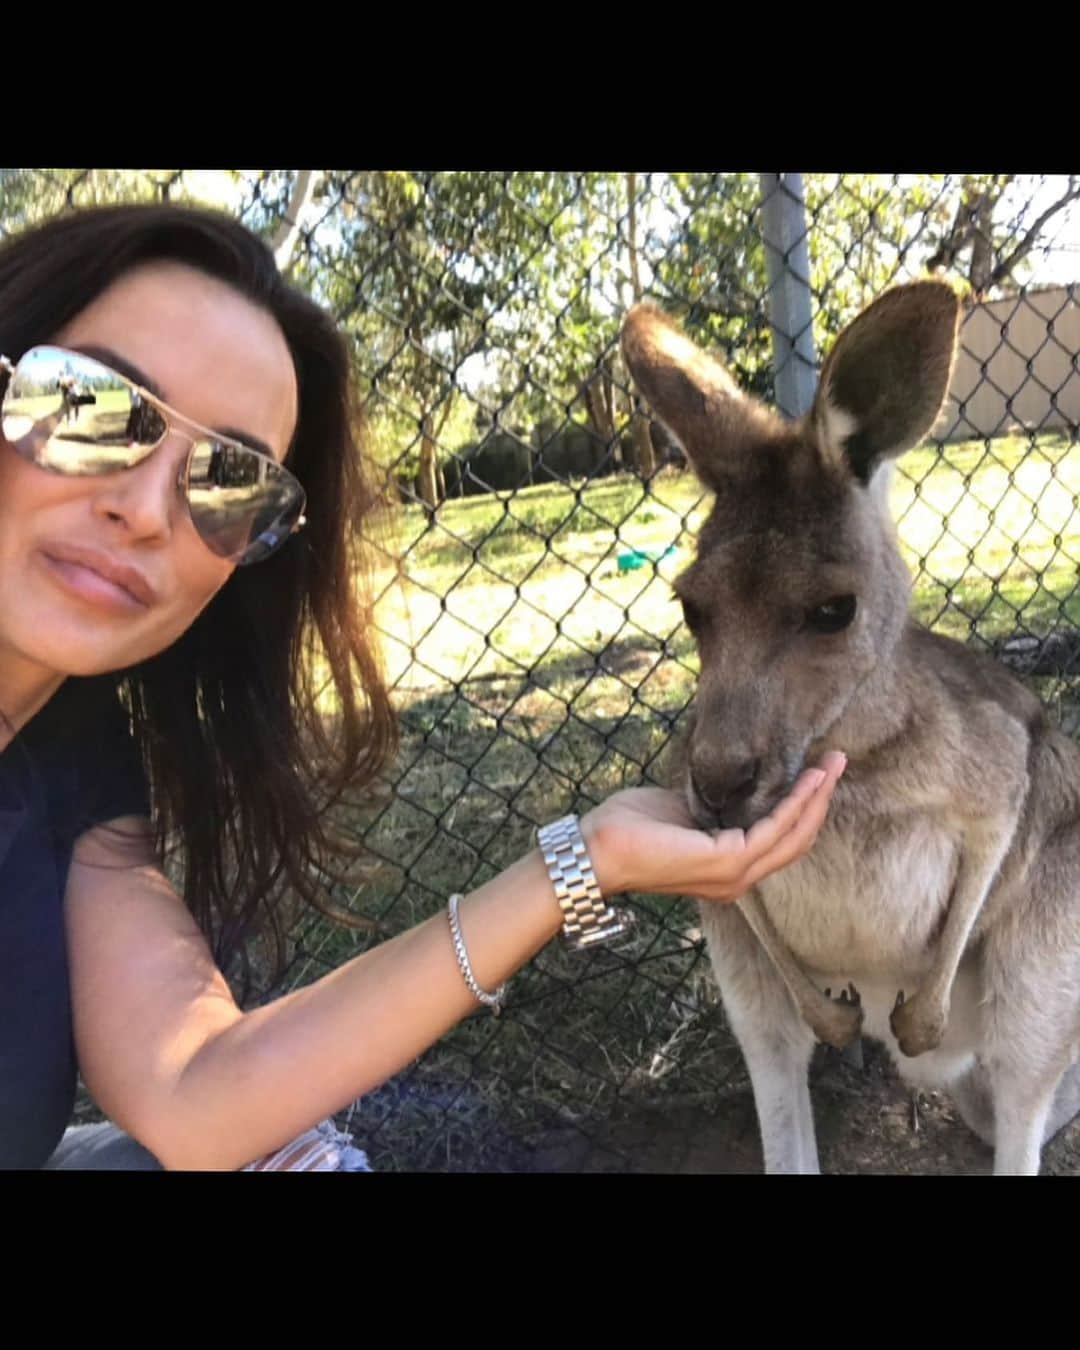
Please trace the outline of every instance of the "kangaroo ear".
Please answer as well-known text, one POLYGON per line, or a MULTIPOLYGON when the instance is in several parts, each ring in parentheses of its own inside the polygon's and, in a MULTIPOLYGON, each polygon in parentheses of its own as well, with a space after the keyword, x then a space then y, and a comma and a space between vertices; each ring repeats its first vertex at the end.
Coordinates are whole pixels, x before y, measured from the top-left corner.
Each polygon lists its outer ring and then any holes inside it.
POLYGON ((633 379, 653 411, 679 441, 702 481, 714 489, 725 465, 754 443, 765 439, 778 423, 777 416, 757 401, 743 394, 720 362, 703 352, 664 314, 651 305, 637 305, 627 314, 622 331, 622 352, 633 379))
POLYGON ((895 288, 881 296, 841 333, 823 368, 811 418, 823 453, 831 463, 844 464, 858 480, 866 484, 880 463, 917 445, 934 425, 948 390, 955 352, 960 309, 958 297, 948 285, 939 281, 923 281, 895 288))

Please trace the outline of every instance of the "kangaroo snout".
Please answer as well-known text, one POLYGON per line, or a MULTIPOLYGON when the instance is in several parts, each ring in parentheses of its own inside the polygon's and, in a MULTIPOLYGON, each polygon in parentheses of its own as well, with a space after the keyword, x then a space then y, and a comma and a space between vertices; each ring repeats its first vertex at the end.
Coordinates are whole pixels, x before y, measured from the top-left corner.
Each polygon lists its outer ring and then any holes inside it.
POLYGON ((739 757, 722 762, 705 764, 691 760, 687 767, 686 790, 688 806, 696 821, 704 828, 747 828, 767 810, 759 801, 763 763, 761 757, 739 757))

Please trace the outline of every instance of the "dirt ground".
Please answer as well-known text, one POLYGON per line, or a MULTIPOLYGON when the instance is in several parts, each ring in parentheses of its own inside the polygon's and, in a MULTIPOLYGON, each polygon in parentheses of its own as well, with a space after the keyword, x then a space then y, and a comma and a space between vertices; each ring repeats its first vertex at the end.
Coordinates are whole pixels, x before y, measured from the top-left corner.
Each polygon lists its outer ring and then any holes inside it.
MULTIPOLYGON (((639 1109, 590 1128, 569 1127, 548 1133, 540 1145, 526 1149, 507 1137, 501 1147, 490 1139, 477 1157, 465 1142, 449 1167, 440 1162, 431 1170, 569 1173, 688 1174, 754 1174, 762 1172, 762 1156, 751 1089, 744 1074, 711 1097, 673 1098, 663 1106, 639 1109)), ((965 1127, 945 1093, 919 1093, 917 1103, 897 1075, 883 1047, 866 1040, 860 1069, 833 1051, 819 1047, 811 1068, 811 1088, 821 1166, 826 1175, 990 1175, 993 1152, 965 1127)), ((1043 1149, 1041 1175, 1080 1176, 1080 1115, 1043 1149)), ((75 1117, 82 1122, 103 1118, 82 1090, 75 1117)), ((376 1169, 409 1170, 419 1165, 399 1157, 397 1166, 372 1151, 376 1169)), ((369 1146, 362 1119, 352 1121, 359 1146, 369 1146)), ((461 1107, 460 1085, 446 1096, 461 1107)), ((427 1159, 418 1170, 432 1168, 427 1159)))
MULTIPOLYGON (((828 1174, 988 1175, 992 1172, 993 1152, 967 1129, 944 1093, 919 1093, 916 1108, 910 1090, 900 1081, 883 1047, 868 1040, 863 1047, 863 1067, 857 1069, 834 1052, 820 1047, 812 1066, 811 1083, 821 1167, 828 1174)), ((757 1173, 762 1170, 762 1158, 751 1089, 745 1081, 713 1101, 673 1102, 667 1106, 609 1123, 586 1139, 575 1130, 553 1139, 534 1155, 532 1166, 544 1171, 660 1173, 664 1174, 757 1173)), ((1058 1134, 1043 1150, 1041 1175, 1080 1175, 1080 1116, 1058 1134)))

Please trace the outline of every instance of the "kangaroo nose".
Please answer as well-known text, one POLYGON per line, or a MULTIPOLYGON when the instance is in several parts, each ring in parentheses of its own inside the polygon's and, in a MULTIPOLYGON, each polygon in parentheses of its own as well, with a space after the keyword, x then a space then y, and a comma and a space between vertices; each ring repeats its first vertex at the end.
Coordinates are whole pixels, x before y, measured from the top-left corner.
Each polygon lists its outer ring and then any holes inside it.
POLYGON ((691 769, 691 783, 698 796, 707 807, 718 815, 722 815, 726 809, 743 802, 751 796, 757 785, 761 766, 760 757, 738 763, 725 773, 711 773, 706 783, 702 783, 699 777, 691 769))

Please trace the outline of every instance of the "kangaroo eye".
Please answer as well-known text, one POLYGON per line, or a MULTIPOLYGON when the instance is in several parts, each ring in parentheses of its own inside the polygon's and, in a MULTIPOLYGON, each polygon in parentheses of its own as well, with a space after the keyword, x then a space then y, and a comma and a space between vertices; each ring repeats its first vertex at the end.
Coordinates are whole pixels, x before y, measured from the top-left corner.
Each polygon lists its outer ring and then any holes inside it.
POLYGON ((806 623, 813 631, 825 634, 838 632, 849 626, 855 616, 857 605, 855 595, 841 595, 833 598, 807 612, 806 623))
POLYGON ((680 597, 685 622, 691 633, 696 635, 703 625, 703 613, 697 605, 690 601, 680 597))

